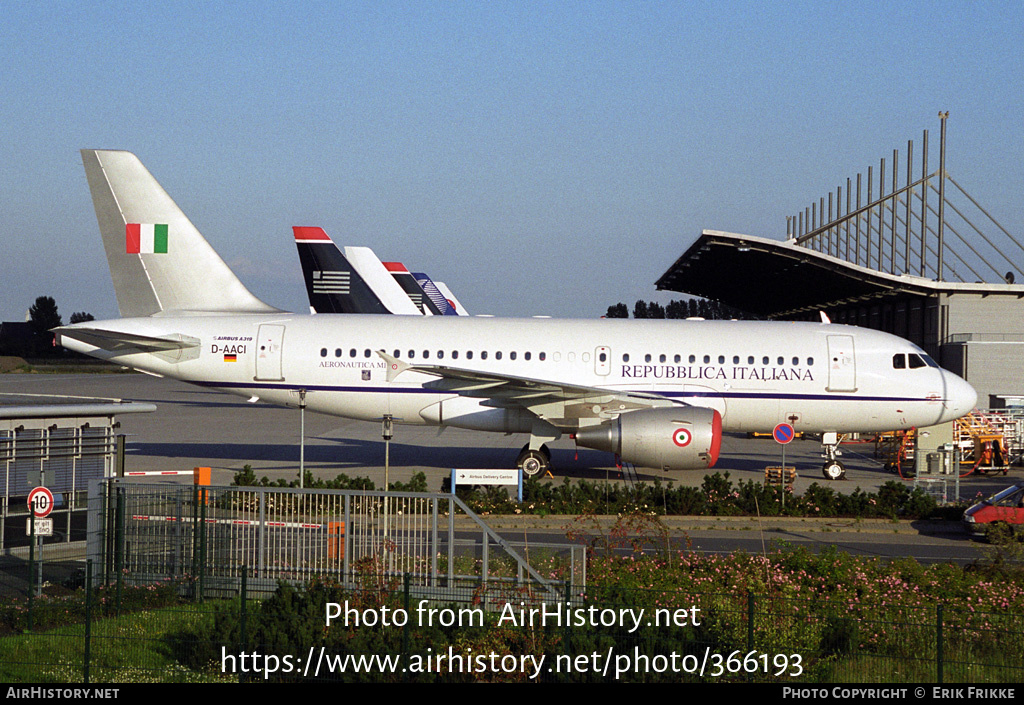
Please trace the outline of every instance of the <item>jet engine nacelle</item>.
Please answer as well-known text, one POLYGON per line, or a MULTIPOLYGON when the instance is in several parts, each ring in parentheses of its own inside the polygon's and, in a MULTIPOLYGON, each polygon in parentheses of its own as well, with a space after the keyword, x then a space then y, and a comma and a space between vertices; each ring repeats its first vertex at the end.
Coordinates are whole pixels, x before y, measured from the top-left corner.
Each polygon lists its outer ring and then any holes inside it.
POLYGON ((595 427, 581 429, 576 435, 577 444, 587 447, 615 453, 623 460, 639 466, 669 470, 710 468, 716 463, 721 446, 722 420, 718 410, 703 407, 681 406, 669 408, 657 408, 624 413, 614 420, 595 427))

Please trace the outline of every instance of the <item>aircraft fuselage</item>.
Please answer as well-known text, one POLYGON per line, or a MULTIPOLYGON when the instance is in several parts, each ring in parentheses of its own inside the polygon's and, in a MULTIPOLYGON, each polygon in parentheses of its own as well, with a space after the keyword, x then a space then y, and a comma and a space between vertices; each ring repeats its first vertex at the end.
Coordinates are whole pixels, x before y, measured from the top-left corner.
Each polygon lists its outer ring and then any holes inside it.
MULTIPOLYGON (((137 369, 276 404, 298 406, 300 389, 310 410, 354 419, 375 420, 388 413, 405 424, 448 425, 489 431, 530 433, 534 414, 483 395, 447 392, 437 378, 411 369, 388 380, 388 363, 375 351, 382 351, 410 364, 435 366, 624 392, 652 393, 678 403, 714 408, 720 412, 724 431, 765 431, 786 420, 798 430, 816 432, 871 432, 932 425, 957 418, 973 408, 975 393, 963 380, 933 365, 919 348, 900 338, 877 331, 833 324, 732 321, 507 319, 370 315, 210 314, 119 319, 85 324, 90 328, 155 337, 175 337, 192 341, 192 347, 166 352, 110 351, 65 336, 63 346, 137 369), (915 367, 906 363, 910 354, 931 363, 915 367)), ((615 410, 595 406, 591 419, 568 408, 547 410, 548 419, 567 432, 615 416, 615 410)))

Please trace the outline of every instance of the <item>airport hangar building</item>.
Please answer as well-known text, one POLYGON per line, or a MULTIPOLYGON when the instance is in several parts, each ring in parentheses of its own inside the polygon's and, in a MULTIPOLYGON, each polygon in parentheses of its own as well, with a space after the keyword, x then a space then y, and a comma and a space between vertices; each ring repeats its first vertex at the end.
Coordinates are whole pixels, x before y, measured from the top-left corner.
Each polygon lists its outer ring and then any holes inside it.
POLYGON ((823 311, 831 321, 889 332, 916 343, 944 367, 968 380, 978 392, 978 408, 1024 407, 1024 285, 1014 283, 1018 277, 1024 283, 1024 244, 990 214, 948 171, 946 156, 947 112, 939 112, 941 126, 937 169, 930 171, 927 129, 916 161, 913 141, 908 142, 904 157, 895 149, 887 168, 886 158, 852 179, 788 218, 785 241, 705 230, 656 282, 656 288, 712 299, 762 318, 784 320, 819 320, 823 311))
POLYGON ((992 408, 1024 405, 1024 284, 947 282, 906 274, 890 274, 802 245, 796 237, 784 241, 706 230, 656 282, 657 288, 716 300, 762 318, 784 320, 820 320, 821 311, 832 321, 890 332, 917 344, 947 369, 967 379, 979 391, 978 406, 992 408))

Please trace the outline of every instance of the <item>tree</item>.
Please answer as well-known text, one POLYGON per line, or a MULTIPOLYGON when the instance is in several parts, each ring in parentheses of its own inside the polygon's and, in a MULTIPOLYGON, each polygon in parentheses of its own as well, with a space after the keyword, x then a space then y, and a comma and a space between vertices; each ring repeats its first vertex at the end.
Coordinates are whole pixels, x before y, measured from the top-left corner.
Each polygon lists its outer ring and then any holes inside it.
POLYGON ((643 319, 648 318, 648 311, 647 304, 644 300, 639 300, 635 302, 633 313, 633 318, 638 319, 643 319))
POLYGON ((73 324, 96 320, 95 319, 94 316, 86 312, 76 312, 71 315, 70 319, 70 323, 73 324))
POLYGON ((628 318, 629 314, 628 309, 625 304, 621 302, 607 308, 606 318, 628 318))
POLYGON ((678 300, 672 300, 666 307, 665 311, 667 319, 685 319, 688 315, 689 308, 687 302, 678 300))
POLYGON ((53 298, 46 296, 37 297, 34 305, 29 309, 30 321, 34 339, 34 353, 38 355, 53 353, 54 344, 53 334, 49 332, 53 328, 61 326, 63 322, 58 312, 58 308, 53 298))
POLYGON ((656 302, 649 302, 647 308, 647 317, 653 319, 665 319, 665 310, 663 306, 656 302))

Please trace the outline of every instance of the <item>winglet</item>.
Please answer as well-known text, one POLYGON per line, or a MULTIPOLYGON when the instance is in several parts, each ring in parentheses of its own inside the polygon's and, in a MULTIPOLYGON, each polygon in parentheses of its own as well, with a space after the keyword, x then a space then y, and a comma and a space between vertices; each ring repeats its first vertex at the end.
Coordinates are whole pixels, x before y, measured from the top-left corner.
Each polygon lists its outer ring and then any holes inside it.
POLYGON ((413 367, 411 364, 404 362, 382 350, 375 351, 388 365, 386 380, 390 382, 403 372, 413 367))

